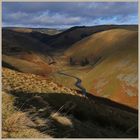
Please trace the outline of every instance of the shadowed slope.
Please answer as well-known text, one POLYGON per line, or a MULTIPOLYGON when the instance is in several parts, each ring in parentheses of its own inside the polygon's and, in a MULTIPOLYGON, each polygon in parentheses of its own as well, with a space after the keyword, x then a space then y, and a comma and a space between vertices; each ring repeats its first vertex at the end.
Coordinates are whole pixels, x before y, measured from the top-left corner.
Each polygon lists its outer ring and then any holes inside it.
POLYGON ((29 51, 36 52, 41 52, 45 51, 48 47, 48 46, 33 38, 28 35, 29 34, 14 31, 6 29, 3 29, 2 32, 2 38, 3 36, 2 42, 3 46, 2 49, 2 53, 5 54, 10 54, 8 53, 12 54, 12 53, 14 54, 22 52, 31 52, 29 51))

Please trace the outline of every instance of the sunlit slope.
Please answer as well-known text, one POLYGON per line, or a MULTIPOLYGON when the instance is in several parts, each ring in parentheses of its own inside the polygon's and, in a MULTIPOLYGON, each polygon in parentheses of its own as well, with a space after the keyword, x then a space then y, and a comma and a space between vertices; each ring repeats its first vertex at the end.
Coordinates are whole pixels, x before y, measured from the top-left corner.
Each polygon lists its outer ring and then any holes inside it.
POLYGON ((126 49, 130 43, 131 43, 136 46, 137 44, 137 37, 138 33, 137 31, 133 31, 121 29, 112 29, 114 30, 109 30, 94 34, 76 43, 71 47, 67 50, 65 54, 68 56, 70 56, 78 62, 79 61, 80 63, 81 59, 88 58, 91 63, 94 63, 91 61, 93 61, 95 57, 102 57, 100 58, 106 57, 110 54, 115 52, 119 50, 120 49, 126 49))
POLYGON ((90 64, 93 65, 93 68, 84 74, 83 79, 83 83, 85 87, 86 87, 88 91, 96 95, 106 97, 118 102, 137 108, 138 102, 138 89, 137 85, 138 79, 138 44, 138 32, 136 31, 132 31, 121 29, 113 29, 115 30, 111 30, 98 33, 91 36, 73 45, 66 53, 67 56, 71 57, 78 63, 84 59, 86 58, 89 59, 90 64), (97 62, 95 64, 95 58, 99 58, 97 62))
POLYGON ((137 86, 138 78, 138 73, 137 68, 138 70, 137 61, 137 50, 135 49, 129 49, 131 50, 127 50, 125 53, 121 51, 115 54, 113 54, 105 60, 99 64, 94 67, 96 68, 94 68, 85 75, 83 79, 83 83, 88 90, 92 93, 101 96, 106 97, 118 102, 137 108, 138 106, 138 84, 137 86))
POLYGON ((42 75, 46 75, 51 72, 51 70, 47 63, 45 63, 40 59, 37 63, 37 59, 36 62, 23 59, 20 59, 12 56, 2 55, 3 65, 4 67, 8 67, 22 72, 29 73, 39 74, 42 75), (5 65, 6 64, 8 65, 5 65))

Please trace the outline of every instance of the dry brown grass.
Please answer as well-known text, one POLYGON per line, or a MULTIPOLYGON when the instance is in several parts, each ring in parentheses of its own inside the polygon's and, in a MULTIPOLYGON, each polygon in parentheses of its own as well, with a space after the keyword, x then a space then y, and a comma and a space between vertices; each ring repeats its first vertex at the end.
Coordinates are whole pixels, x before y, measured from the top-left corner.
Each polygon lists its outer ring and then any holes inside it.
POLYGON ((60 115, 60 113, 53 113, 51 116, 52 118, 58 122, 63 125, 70 126, 72 127, 73 125, 71 120, 65 116, 60 115))
POLYGON ((18 91, 32 92, 43 93, 48 92, 52 93, 57 91, 59 93, 67 93, 76 94, 76 91, 65 87, 64 86, 60 86, 53 82, 49 81, 49 80, 44 78, 41 76, 37 76, 33 74, 29 74, 17 72, 6 68, 3 68, 2 79, 3 85, 3 89, 13 90, 18 91))
POLYGON ((21 110, 15 108, 14 103, 14 97, 6 92, 3 92, 2 97, 3 97, 2 104, 2 137, 5 138, 46 138, 50 137, 49 135, 40 133, 37 129, 34 128, 36 125, 27 115, 24 111, 24 113, 20 111, 21 110))
POLYGON ((7 92, 3 92, 3 137, 12 138, 31 138, 54 137, 60 138, 65 137, 79 137, 83 138, 88 137, 95 137, 99 138, 104 137, 137 137, 137 125, 133 130, 127 131, 132 126, 137 124, 137 114, 130 113, 122 110, 107 106, 103 104, 98 103, 77 94, 75 90, 68 89, 62 86, 56 86, 58 85, 41 77, 31 74, 27 74, 14 71, 3 68, 3 90, 7 92), (127 134, 124 133, 127 132, 127 134))

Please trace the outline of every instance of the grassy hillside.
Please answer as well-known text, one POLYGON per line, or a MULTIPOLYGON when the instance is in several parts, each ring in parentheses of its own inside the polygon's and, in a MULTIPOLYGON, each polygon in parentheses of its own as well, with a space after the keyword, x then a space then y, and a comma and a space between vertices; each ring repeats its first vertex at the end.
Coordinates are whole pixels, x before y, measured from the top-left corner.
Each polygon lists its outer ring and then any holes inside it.
POLYGON ((88 98, 86 98, 79 94, 74 90, 56 84, 40 76, 37 76, 33 74, 26 74, 14 71, 9 69, 3 68, 2 75, 3 90, 2 115, 3 123, 2 134, 3 138, 46 138, 50 137, 65 138, 98 138, 107 137, 105 138, 114 137, 122 137, 120 138, 127 137, 131 138, 133 137, 137 137, 137 131, 138 117, 136 113, 132 113, 122 110, 100 103, 88 98))
POLYGON ((32 37, 28 34, 26 33, 13 31, 8 29, 3 29, 2 34, 3 39, 2 40, 2 50, 3 58, 2 56, 3 64, 8 64, 6 65, 2 65, 6 67, 9 65, 9 66, 13 66, 16 69, 23 72, 39 74, 47 74, 51 72, 51 69, 49 65, 50 58, 49 54, 47 50, 49 47, 41 42, 32 37))
POLYGON ((2 55, 3 65, 5 67, 11 68, 23 72, 27 73, 31 73, 43 75, 47 75, 51 72, 51 68, 47 65, 49 64, 43 62, 43 60, 42 60, 36 56, 36 58, 34 55, 35 58, 30 59, 31 55, 24 59, 22 59, 6 55, 2 55), (8 64, 9 65, 4 65, 4 64, 8 64), (35 63, 34 61, 35 59, 35 63), (37 58, 39 59, 36 59, 37 58), (13 67, 15 68, 12 68, 13 67))
POLYGON ((112 53, 115 53, 117 50, 122 49, 122 50, 132 46, 127 46, 131 43, 132 45, 137 47, 136 45, 138 44, 137 40, 138 32, 136 31, 132 31, 121 29, 112 29, 114 30, 109 30, 94 34, 76 43, 67 50, 66 53, 67 56, 71 56, 76 61, 80 61, 83 57, 83 59, 87 57, 89 60, 89 62, 91 58, 92 63, 95 57, 99 57, 100 56, 103 60, 103 57, 107 57, 108 56, 112 53))
POLYGON ((94 34, 80 41, 75 44, 69 49, 65 53, 68 58, 72 57, 74 61, 78 64, 81 64, 81 60, 82 61, 86 58, 89 62, 92 67, 89 71, 83 74, 82 77, 83 83, 87 90, 95 95, 106 97, 115 101, 126 104, 127 105, 136 108, 138 107, 138 87, 137 89, 138 75, 138 32, 136 31, 132 31, 124 29, 112 29, 114 30, 110 30, 94 34))

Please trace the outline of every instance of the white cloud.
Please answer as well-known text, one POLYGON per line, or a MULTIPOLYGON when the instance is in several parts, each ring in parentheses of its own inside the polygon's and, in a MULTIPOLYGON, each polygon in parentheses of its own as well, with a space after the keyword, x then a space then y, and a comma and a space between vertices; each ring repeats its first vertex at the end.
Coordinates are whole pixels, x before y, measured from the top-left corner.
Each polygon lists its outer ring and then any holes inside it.
POLYGON ((62 25, 66 25, 69 24, 67 25, 74 24, 80 24, 78 23, 82 20, 81 19, 80 17, 70 17, 65 15, 61 15, 57 13, 53 15, 50 15, 48 11, 44 12, 37 16, 34 16, 30 17, 29 21, 28 19, 28 23, 33 24, 37 24, 46 25, 44 24, 49 25, 47 24, 51 25, 50 24, 54 25, 58 25, 58 24, 62 25))
POLYGON ((23 18, 27 18, 28 16, 28 14, 26 13, 20 12, 16 12, 18 13, 12 13, 8 15, 8 18, 11 18, 13 20, 22 19, 23 18))

